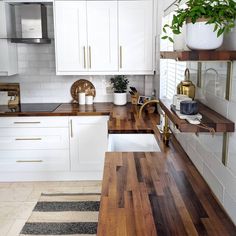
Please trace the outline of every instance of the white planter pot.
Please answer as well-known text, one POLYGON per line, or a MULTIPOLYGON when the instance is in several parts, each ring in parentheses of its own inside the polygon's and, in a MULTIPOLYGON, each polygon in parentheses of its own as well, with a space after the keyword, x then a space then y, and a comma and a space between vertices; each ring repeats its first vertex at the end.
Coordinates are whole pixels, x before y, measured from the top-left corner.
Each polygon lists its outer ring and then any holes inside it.
POLYGON ((173 46, 174 51, 186 51, 189 50, 187 51, 191 50, 186 46, 185 40, 186 30, 186 25, 183 25, 181 33, 177 35, 175 33, 173 36, 174 43, 173 46))
POLYGON ((205 19, 198 19, 198 20, 195 24, 191 23, 187 23, 186 26, 186 36, 185 41, 186 39, 186 44, 190 49, 197 50, 213 50, 218 48, 222 46, 223 40, 223 35, 217 37, 217 32, 213 32, 214 30, 214 24, 204 24, 206 23, 205 19))
POLYGON ((125 105, 127 102, 127 94, 125 93, 114 93, 114 102, 112 102, 116 105, 125 105))

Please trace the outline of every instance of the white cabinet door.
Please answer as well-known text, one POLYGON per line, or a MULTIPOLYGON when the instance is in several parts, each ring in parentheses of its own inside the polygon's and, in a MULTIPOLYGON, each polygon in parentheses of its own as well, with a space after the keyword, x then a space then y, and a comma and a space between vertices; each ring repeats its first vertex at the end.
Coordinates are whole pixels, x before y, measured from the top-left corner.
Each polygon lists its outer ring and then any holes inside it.
POLYGON ((2 1, 0 1, 0 76, 8 76, 12 75, 17 74, 18 70, 17 52, 17 48, 16 44, 9 42, 11 41, 6 38, 10 38, 12 36, 11 33, 11 29, 12 25, 10 16, 13 6, 8 3, 6 3, 2 1))
POLYGON ((67 72, 86 71, 86 56, 85 54, 87 42, 86 21, 86 1, 55 1, 55 30, 56 46, 56 50, 57 72, 67 72))
POLYGON ((140 72, 149 73, 153 71, 153 6, 153 0, 141 0, 139 1, 118 1, 119 19, 118 21, 119 29, 119 69, 120 72, 140 72))
POLYGON ((90 71, 118 71, 118 52, 117 47, 118 43, 117 22, 117 1, 87 1, 87 16, 88 48, 88 65, 90 71))
POLYGON ((108 117, 104 116, 98 116, 94 117, 88 116, 90 117, 74 117, 70 119, 71 125, 70 153, 71 157, 71 171, 91 172, 91 173, 95 172, 100 172, 100 177, 102 177, 104 162, 105 152, 107 151, 108 139, 108 130, 107 125, 108 117))

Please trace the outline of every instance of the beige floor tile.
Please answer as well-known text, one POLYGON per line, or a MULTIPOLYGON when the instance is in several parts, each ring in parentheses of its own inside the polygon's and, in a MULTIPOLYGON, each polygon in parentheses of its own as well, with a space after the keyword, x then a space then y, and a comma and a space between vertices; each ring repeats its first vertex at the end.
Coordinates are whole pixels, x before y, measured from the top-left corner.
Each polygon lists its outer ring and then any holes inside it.
POLYGON ((101 186, 101 181, 67 181, 69 182, 63 181, 65 182, 61 182, 61 187, 77 187, 92 186, 101 186))
POLYGON ((36 202, 23 202, 16 210, 15 208, 14 217, 16 219, 22 219, 27 220, 30 216, 32 212, 34 207, 36 204, 36 202))
POLYGON ((13 184, 11 182, 0 182, 0 188, 8 188, 13 184))
POLYGON ((46 188, 41 192, 46 193, 83 193, 83 191, 84 187, 55 187, 53 188, 46 188))
POLYGON ((43 192, 43 189, 34 189, 31 193, 26 200, 28 202, 37 202, 40 197, 42 192, 43 192))
POLYGON ((26 200, 33 190, 33 188, 21 188, 15 187, 17 188, 1 188, 0 191, 0 202, 7 201, 15 201, 17 202, 22 201, 26 201, 26 200))
POLYGON ((15 182, 11 184, 11 188, 14 188, 12 189, 17 188, 33 188, 35 184, 35 182, 15 182))
POLYGON ((101 193, 101 186, 95 186, 93 187, 89 186, 87 187, 83 187, 83 193, 101 193))
POLYGON ((7 234, 9 231, 14 222, 15 221, 11 219, 1 218, 0 216, 0 235, 3 236, 7 235, 7 234))
POLYGON ((61 182, 57 181, 46 181, 42 182, 38 181, 40 182, 34 182, 34 188, 37 189, 43 189, 48 188, 59 187, 61 184, 61 182))
POLYGON ((16 220, 15 220, 11 227, 9 231, 6 235, 7 236, 19 236, 19 234, 21 231, 26 221, 27 220, 18 219, 16 220))
POLYGON ((15 219, 15 214, 17 209, 21 206, 22 202, 0 202, 0 218, 11 219, 15 219))

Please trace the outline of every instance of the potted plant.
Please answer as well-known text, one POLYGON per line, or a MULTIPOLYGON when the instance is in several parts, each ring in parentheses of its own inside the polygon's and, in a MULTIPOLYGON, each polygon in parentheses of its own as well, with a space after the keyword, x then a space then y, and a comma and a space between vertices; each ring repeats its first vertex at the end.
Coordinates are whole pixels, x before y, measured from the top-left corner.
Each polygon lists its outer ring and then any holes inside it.
POLYGON ((177 9, 174 13, 172 21, 170 25, 166 24, 163 28, 163 32, 166 34, 161 39, 169 39, 172 43, 173 41, 172 37, 168 36, 168 28, 175 34, 179 35, 184 24, 186 24, 186 33, 185 38, 187 46, 191 49, 206 50, 210 50, 215 49, 221 46, 223 42, 223 34, 231 31, 231 29, 235 27, 236 11, 236 3, 232 0, 187 0, 185 7, 181 7, 181 0, 178 0, 177 5, 177 9))
POLYGON ((124 75, 119 75, 110 79, 110 82, 112 86, 114 93, 114 101, 113 101, 115 105, 125 105, 127 102, 127 96, 126 92, 127 88, 129 82, 124 75))

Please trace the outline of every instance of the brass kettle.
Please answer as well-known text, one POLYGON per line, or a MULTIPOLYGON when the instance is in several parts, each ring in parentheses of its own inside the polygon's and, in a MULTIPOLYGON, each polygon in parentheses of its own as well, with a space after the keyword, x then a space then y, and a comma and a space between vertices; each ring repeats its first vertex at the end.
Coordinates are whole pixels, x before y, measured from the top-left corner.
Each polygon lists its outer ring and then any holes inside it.
POLYGON ((188 68, 185 71, 185 77, 184 81, 181 81, 177 86, 177 94, 181 94, 186 95, 191 98, 194 99, 195 95, 195 88, 196 90, 195 86, 190 79, 190 72, 188 68))

